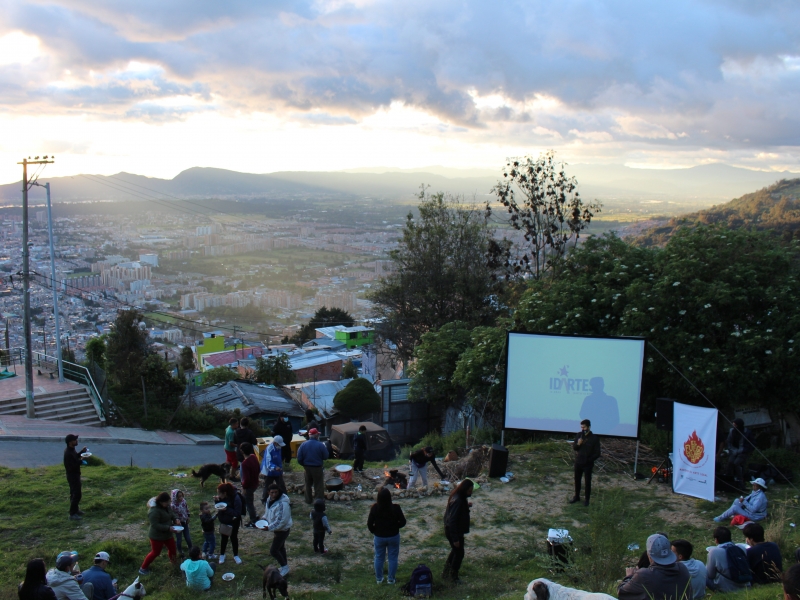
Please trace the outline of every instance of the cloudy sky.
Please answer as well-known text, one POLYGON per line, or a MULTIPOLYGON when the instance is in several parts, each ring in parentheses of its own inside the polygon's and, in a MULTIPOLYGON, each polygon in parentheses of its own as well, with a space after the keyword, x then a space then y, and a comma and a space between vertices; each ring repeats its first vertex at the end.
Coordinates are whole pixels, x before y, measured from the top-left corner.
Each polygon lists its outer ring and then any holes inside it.
POLYGON ((19 180, 22 156, 55 153, 57 160, 47 174, 132 172, 168 178, 191 166, 213 166, 251 172, 286 170, 331 170, 370 166, 418 167, 425 165, 501 168, 505 158, 552 149, 570 163, 614 163, 635 166, 674 167, 719 162, 754 168, 800 171, 800 6, 796 0, 534 1, 261 0, 0 0, 0 182, 19 180))

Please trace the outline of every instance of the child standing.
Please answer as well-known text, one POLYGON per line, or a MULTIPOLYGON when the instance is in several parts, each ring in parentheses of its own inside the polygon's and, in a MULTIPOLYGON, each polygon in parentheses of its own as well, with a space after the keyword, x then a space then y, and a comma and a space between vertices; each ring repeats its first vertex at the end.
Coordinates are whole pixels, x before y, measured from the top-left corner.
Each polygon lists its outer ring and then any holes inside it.
POLYGON ((184 530, 175 532, 177 549, 181 559, 185 558, 182 548, 182 539, 185 539, 187 546, 187 553, 192 546, 191 536, 189 530, 189 514, 183 491, 176 489, 171 492, 172 500, 171 507, 184 530))
POLYGON ((204 540, 202 551, 207 559, 213 559, 217 557, 214 553, 216 546, 216 540, 214 526, 214 521, 218 515, 211 514, 208 502, 204 501, 200 503, 200 517, 204 540))
POLYGON ((323 499, 316 499, 313 505, 313 509, 310 514, 310 518, 313 524, 313 545, 315 553, 327 554, 328 551, 324 544, 325 533, 332 533, 327 517, 325 514, 326 507, 323 499))

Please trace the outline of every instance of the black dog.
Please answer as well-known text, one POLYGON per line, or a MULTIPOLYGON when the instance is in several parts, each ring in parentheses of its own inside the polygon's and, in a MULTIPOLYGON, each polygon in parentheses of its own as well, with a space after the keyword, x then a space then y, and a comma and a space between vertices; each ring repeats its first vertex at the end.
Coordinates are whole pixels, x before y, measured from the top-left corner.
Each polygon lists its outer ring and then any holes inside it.
POLYGON ((284 598, 289 598, 288 591, 288 585, 286 580, 275 566, 270 565, 265 568, 258 566, 264 569, 263 578, 263 599, 266 600, 268 591, 271 600, 276 600, 278 590, 284 598))
POLYGON ((230 463, 224 463, 220 464, 206 464, 199 468, 198 472, 192 471, 192 476, 194 477, 201 478, 201 487, 204 487, 205 481, 214 475, 218 476, 222 483, 226 483, 229 476, 230 467, 230 463))

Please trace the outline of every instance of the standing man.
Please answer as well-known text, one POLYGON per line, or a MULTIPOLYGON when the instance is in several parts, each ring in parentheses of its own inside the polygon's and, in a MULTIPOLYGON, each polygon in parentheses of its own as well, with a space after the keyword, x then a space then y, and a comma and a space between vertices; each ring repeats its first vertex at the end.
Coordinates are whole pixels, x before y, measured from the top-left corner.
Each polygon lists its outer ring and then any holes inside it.
POLYGON ((418 478, 422 481, 423 487, 427 487, 427 462, 431 463, 442 480, 446 479, 446 477, 439 468, 435 459, 434 449, 429 446, 410 454, 410 465, 411 475, 408 481, 407 488, 413 489, 418 478))
POLYGON ((241 484, 244 492, 246 504, 246 510, 250 521, 244 526, 247 528, 255 528, 255 523, 258 519, 254 503, 254 495, 260 484, 259 476, 260 472, 260 466, 252 444, 248 442, 242 442, 239 447, 245 457, 241 465, 241 484))
POLYGON ((581 483, 582 477, 585 477, 585 498, 584 505, 588 506, 590 502, 592 473, 594 462, 601 456, 601 447, 599 439, 596 435, 591 432, 591 423, 589 419, 584 419, 581 423, 581 432, 577 434, 573 444, 573 449, 575 453, 574 480, 575 492, 573 497, 570 501, 571 504, 580 501, 581 483))
POLYGON ((729 452, 728 462, 726 468, 726 476, 734 476, 734 481, 738 483, 743 483, 744 468, 750 455, 753 451, 754 445, 754 437, 750 429, 745 427, 744 422, 741 418, 736 418, 733 422, 733 426, 730 430, 726 441, 726 445, 729 452))
POLYGON ((226 462, 231 465, 231 478, 235 477, 235 472, 238 467, 238 461, 236 452, 235 435, 239 425, 239 421, 236 417, 229 418, 229 426, 226 428, 224 442, 224 449, 226 457, 226 462))
POLYGON ((69 434, 65 437, 66 447, 63 460, 70 493, 69 519, 74 520, 81 520, 84 512, 79 509, 79 503, 82 497, 80 476, 82 460, 80 454, 86 452, 86 447, 83 447, 79 453, 76 449, 78 442, 78 436, 73 434, 69 434))
POLYGON ((283 443, 281 445, 282 461, 285 465, 285 470, 290 470, 290 466, 292 455, 291 443, 293 436, 293 427, 286 412, 281 412, 272 430, 273 436, 280 436, 283 443))
POLYGON ((254 432, 249 428, 250 420, 247 416, 240 420, 239 427, 234 433, 234 444, 236 447, 236 453, 238 462, 241 463, 246 459, 241 448, 242 443, 249 442, 255 449, 258 445, 257 437, 254 432))
POLYGON ((328 451, 325 445, 319 441, 319 431, 315 428, 308 430, 309 440, 300 445, 297 455, 297 461, 305 470, 304 476, 305 490, 304 488, 305 502, 311 506, 314 498, 324 499, 324 480, 323 466, 324 462, 328 457, 328 451), (314 493, 312 497, 312 485, 314 489, 314 493))
POLYGON ((358 431, 353 438, 352 444, 354 452, 354 459, 353 468, 354 472, 359 473, 363 472, 365 455, 367 450, 367 440, 366 431, 367 429, 365 425, 361 425, 358 431))

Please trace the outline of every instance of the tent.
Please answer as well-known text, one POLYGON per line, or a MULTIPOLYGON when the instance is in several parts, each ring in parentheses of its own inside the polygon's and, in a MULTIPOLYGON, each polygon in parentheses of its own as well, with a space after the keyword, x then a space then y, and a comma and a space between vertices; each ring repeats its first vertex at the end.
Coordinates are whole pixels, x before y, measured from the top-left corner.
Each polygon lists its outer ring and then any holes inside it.
POLYGON ((338 458, 353 458, 352 439, 362 425, 366 427, 367 445, 366 460, 370 461, 393 460, 396 454, 393 441, 386 429, 372 422, 352 422, 332 426, 330 440, 334 456, 338 458))

